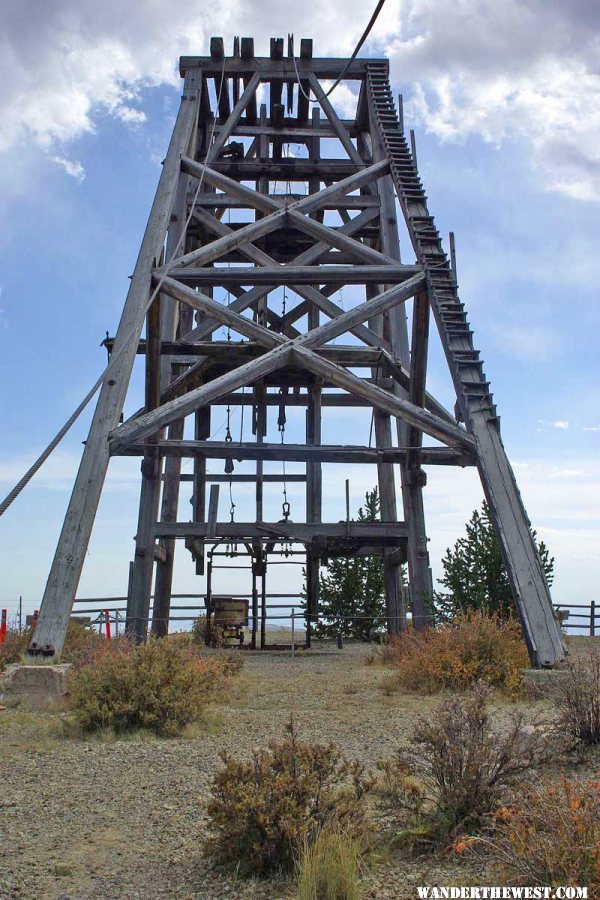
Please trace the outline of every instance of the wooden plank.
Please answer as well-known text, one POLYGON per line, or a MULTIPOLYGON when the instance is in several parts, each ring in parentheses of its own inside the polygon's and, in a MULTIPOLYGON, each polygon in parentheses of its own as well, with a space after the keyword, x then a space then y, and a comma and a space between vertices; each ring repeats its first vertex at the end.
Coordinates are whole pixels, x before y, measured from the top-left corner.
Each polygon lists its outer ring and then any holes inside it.
POLYGON ((149 295, 151 280, 151 270, 162 249, 178 184, 181 156, 188 151, 197 122, 200 73, 192 69, 186 79, 184 93, 133 274, 116 337, 114 357, 118 356, 102 386, 96 408, 46 586, 34 635, 35 645, 52 647, 56 655, 60 655, 109 460, 108 434, 117 424, 122 411, 136 352, 137 341, 143 324, 142 312, 149 295))
MULTIPOLYGON (((254 460, 318 463, 387 464, 403 462, 407 456, 407 449, 393 447, 390 440, 387 446, 371 447, 342 445, 338 446, 314 444, 249 443, 166 439, 154 444, 161 456, 187 458, 254 460)), ((422 449, 422 461, 424 465, 453 465, 458 466, 475 465, 475 455, 445 447, 431 447, 422 449)), ((121 447, 116 455, 138 456, 143 453, 144 444, 130 443, 121 447)), ((312 416, 318 416, 318 405, 312 416)), ((319 425, 314 430, 318 437, 319 425)), ((315 513, 320 516, 318 504, 315 513)))
POLYGON ((206 531, 206 537, 210 539, 214 538, 216 535, 218 510, 219 490, 219 483, 211 485, 209 502, 208 517, 206 531))
MULTIPOLYGON (((251 539, 261 538, 267 540, 273 537, 286 537, 304 543, 316 538, 337 538, 364 539, 375 545, 379 541, 384 545, 407 538, 407 528, 404 522, 394 523, 309 523, 241 523, 219 522, 216 529, 216 538, 251 539)), ((175 523, 157 523, 155 534, 157 538, 171 537, 180 538, 192 536, 206 537, 207 523, 177 522, 175 523)))
MULTIPOLYGON (((313 73, 319 78, 327 80, 335 79, 344 71, 344 80, 363 80, 366 74, 368 64, 388 65, 388 59, 354 59, 346 69, 348 59, 327 57, 308 59, 296 58, 296 65, 301 78, 308 78, 309 73, 313 73)), ((262 79, 275 79, 288 80, 297 78, 293 61, 285 58, 278 60, 261 57, 249 60, 230 57, 225 60, 225 73, 232 76, 247 73, 258 72, 262 79)), ((189 69, 200 67, 207 77, 214 77, 220 74, 223 63, 208 56, 196 56, 187 55, 180 57, 179 70, 182 78, 189 69)))
MULTIPOLYGON (((195 286, 206 285, 266 285, 323 284, 332 283, 352 284, 400 282, 421 274, 420 267, 399 265, 393 266, 362 265, 346 266, 297 266, 288 265, 275 268, 258 267, 252 268, 246 267, 184 268, 174 267, 170 271, 171 277, 195 286)), ((156 274, 161 274, 159 269, 156 274)))
MULTIPOLYGON (((348 195, 341 197, 335 197, 322 203, 322 209, 335 210, 343 209, 352 211, 375 208, 379 209, 379 201, 377 197, 348 195)), ((248 208, 249 204, 240 199, 221 193, 217 194, 200 194, 195 204, 195 208, 209 208, 242 209, 248 208)), ((299 201, 304 195, 293 193, 282 195, 266 194, 272 199, 280 199, 284 197, 289 203, 299 201)))

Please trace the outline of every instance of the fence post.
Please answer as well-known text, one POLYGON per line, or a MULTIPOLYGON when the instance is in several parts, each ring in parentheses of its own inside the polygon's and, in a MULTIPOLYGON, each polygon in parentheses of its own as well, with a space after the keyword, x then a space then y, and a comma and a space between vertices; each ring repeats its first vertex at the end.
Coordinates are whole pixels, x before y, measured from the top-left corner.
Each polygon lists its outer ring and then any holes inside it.
POLYGON ((595 636, 595 626, 596 608, 596 604, 595 600, 592 600, 590 606, 590 636, 595 636))
POLYGON ((110 615, 110 611, 106 609, 105 614, 105 635, 107 640, 111 641, 111 632, 110 615))
POLYGON ((292 607, 291 618, 291 653, 292 659, 295 655, 295 611, 292 607))
POLYGON ((2 609, 1 613, 0 626, 0 645, 4 644, 6 638, 7 628, 7 609, 2 609))

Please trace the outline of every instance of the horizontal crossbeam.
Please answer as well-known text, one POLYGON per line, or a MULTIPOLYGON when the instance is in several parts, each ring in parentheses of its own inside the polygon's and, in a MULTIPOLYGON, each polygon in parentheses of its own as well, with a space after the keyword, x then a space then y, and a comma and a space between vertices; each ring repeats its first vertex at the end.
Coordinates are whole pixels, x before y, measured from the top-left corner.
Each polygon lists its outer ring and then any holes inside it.
MULTIPOLYGON (((161 456, 185 458, 251 460, 359 464, 400 463, 405 461, 408 450, 404 448, 372 448, 360 446, 306 445, 302 444, 252 443, 181 440, 163 440, 152 444, 161 456)), ((422 449, 422 465, 458 466, 463 467, 476 465, 473 455, 446 447, 431 447, 422 449)), ((133 443, 123 446, 119 451, 119 456, 142 456, 149 445, 133 443)))

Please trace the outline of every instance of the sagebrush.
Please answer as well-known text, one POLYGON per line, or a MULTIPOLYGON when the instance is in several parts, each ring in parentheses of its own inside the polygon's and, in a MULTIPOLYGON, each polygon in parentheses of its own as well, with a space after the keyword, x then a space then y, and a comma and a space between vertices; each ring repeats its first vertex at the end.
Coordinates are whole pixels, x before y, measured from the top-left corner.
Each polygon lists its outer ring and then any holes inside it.
POLYGON ((450 843, 458 833, 479 827, 494 811, 507 789, 547 757, 543 734, 524 728, 523 714, 514 714, 501 730, 493 728, 488 705, 488 691, 479 688, 471 693, 443 701, 431 715, 417 721, 408 751, 398 751, 396 756, 379 765, 385 775, 380 788, 388 815, 395 819, 399 836, 410 845, 437 846, 450 843))
POLYGON ((382 650, 382 661, 392 666, 400 686, 410 690, 432 693, 445 689, 463 690, 479 683, 499 689, 509 696, 516 697, 522 689, 523 677, 522 670, 530 664, 519 624, 513 619, 506 620, 497 615, 490 615, 474 612, 457 616, 449 623, 421 631, 410 629, 398 636, 394 636, 382 650))
POLYGON ((492 854, 511 883, 550 885, 570 885, 587 886, 589 898, 600 896, 600 782, 597 778, 589 780, 574 777, 557 782, 530 785, 520 790, 514 802, 498 811, 490 839, 482 842, 484 852, 492 854))
POLYGON ((69 705, 76 723, 85 732, 109 729, 119 733, 141 729, 148 729, 162 736, 171 736, 179 733, 189 724, 199 719, 206 706, 213 698, 217 689, 223 690, 227 677, 231 673, 227 657, 202 656, 187 647, 167 639, 153 640, 138 646, 124 640, 107 642, 93 658, 69 674, 69 705))
POLYGON ((295 858, 305 842, 312 843, 323 828, 338 825, 357 837, 366 830, 366 796, 371 786, 362 766, 345 758, 336 746, 305 742, 299 739, 295 725, 291 721, 284 739, 270 742, 267 748, 255 750, 250 759, 238 759, 222 753, 223 766, 213 778, 208 812, 210 824, 209 848, 219 861, 235 865, 245 874, 267 875, 274 872, 293 870, 295 858))
POLYGON ((591 646, 577 658, 568 660, 564 669, 560 671, 554 687, 553 696, 558 712, 557 726, 573 749, 581 750, 591 746, 600 745, 600 648, 591 646))

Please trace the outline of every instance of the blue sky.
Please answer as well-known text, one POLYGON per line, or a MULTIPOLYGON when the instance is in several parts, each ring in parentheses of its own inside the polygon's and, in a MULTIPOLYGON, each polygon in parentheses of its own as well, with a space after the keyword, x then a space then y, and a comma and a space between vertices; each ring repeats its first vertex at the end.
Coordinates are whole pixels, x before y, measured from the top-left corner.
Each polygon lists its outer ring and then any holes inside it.
MULTIPOLYGON (((587 603, 595 595, 599 572, 600 430, 597 337, 599 328, 597 227, 600 195, 600 78, 597 73, 598 15, 594 3, 503 3, 501 14, 482 0, 462 0, 450 9, 438 0, 391 1, 362 55, 390 55, 394 88, 404 93, 407 125, 416 129, 419 167, 440 231, 456 233, 460 285, 502 419, 502 433, 533 523, 556 557, 555 600, 587 603)), ((99 6, 65 0, 50 6, 7 2, 0 14, 0 105, 6 125, 1 139, 0 209, 3 239, 0 249, 0 493, 5 494, 78 403, 106 361, 99 341, 116 327, 181 92, 175 70, 179 53, 206 52, 210 34, 254 34, 258 53, 266 53, 271 34, 313 35, 316 55, 348 55, 362 27, 345 0, 282 15, 278 4, 237 3, 172 15, 149 2, 142 17, 112 1, 99 6)), ((86 414, 40 473, 2 519, 2 570, 0 605, 12 608, 21 593, 29 609, 39 603, 89 421, 86 414)), ((79 590, 81 595, 123 594, 133 548, 139 487, 137 461, 120 461, 112 465, 79 590)), ((454 542, 482 495, 474 471, 431 471, 425 497, 434 577, 446 546, 454 542)), ((343 515, 343 481, 350 474, 353 505, 357 507, 376 476, 368 469, 326 468, 326 518, 335 521, 343 515)), ((433 337, 428 386, 447 404, 454 402, 439 350, 433 337)), ((324 440, 356 442, 357 416, 339 411, 325 426, 324 440)), ((182 546, 176 573, 177 590, 202 590, 182 546)), ((135 372, 125 413, 139 407, 140 371, 135 372)), ((237 518, 243 518, 249 492, 237 488, 237 518)), ((223 591, 242 587, 233 573, 221 582, 223 591)), ((273 575, 272 590, 290 583, 283 571, 273 575)), ((278 519, 281 496, 273 496, 271 510, 278 519)), ((299 508, 302 500, 296 486, 290 493, 299 508)))

